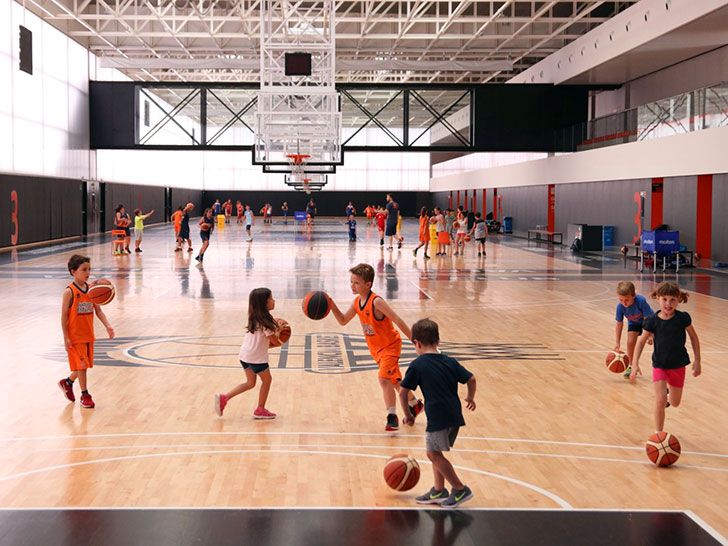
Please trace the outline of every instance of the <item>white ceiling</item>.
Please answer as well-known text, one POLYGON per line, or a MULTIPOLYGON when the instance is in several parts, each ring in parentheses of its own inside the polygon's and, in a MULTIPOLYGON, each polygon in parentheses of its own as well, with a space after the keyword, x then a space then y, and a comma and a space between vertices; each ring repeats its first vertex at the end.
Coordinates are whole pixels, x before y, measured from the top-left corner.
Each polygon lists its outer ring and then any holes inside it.
MULTIPOLYGON (((404 0, 338 0, 336 11, 336 61, 352 61, 350 69, 337 71, 337 81, 369 83, 469 83, 502 82, 525 70, 634 4, 637 0, 610 2, 602 0, 564 1, 464 0, 460 1, 404 0), (374 67, 375 62, 445 61, 452 63, 451 70, 436 69, 433 65, 412 70, 374 67)), ((139 81, 259 81, 257 71, 250 68, 230 68, 227 62, 248 66, 258 57, 259 15, 260 0, 25 0, 26 7, 100 57, 122 60, 132 67, 121 70, 139 81), (209 60, 211 68, 199 68, 200 60, 209 60), (174 60, 167 66, 159 60, 174 60)))

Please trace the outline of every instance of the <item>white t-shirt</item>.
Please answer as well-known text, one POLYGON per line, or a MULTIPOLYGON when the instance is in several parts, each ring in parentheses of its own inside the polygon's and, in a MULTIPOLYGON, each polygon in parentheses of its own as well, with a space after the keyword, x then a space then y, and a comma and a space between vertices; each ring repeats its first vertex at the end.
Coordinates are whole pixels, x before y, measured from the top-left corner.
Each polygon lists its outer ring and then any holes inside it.
POLYGON ((246 333, 239 352, 239 360, 249 364, 263 364, 268 363, 268 357, 269 341, 267 337, 275 332, 265 328, 259 328, 253 333, 248 332, 246 333))

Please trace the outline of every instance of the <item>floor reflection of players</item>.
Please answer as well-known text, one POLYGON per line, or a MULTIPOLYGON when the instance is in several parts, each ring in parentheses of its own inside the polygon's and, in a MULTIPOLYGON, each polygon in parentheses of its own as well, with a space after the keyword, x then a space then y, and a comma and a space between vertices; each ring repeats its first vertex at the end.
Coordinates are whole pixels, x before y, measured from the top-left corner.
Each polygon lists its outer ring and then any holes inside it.
POLYGON ((185 252, 183 253, 175 253, 174 270, 180 281, 181 287, 181 295, 185 295, 189 293, 189 274, 190 254, 185 252))
POLYGON ((210 288, 210 284, 207 276, 204 270, 204 267, 202 263, 200 263, 198 268, 197 268, 200 273, 202 283, 200 290, 200 299, 214 299, 214 295, 212 293, 210 288))
POLYGON ((395 260, 393 256, 394 252, 393 252, 388 255, 388 261, 384 266, 384 270, 386 286, 386 299, 393 299, 398 297, 399 287, 399 282, 397 272, 397 264, 401 256, 401 252, 397 251, 395 260))
POLYGON ((432 518, 434 525, 431 546, 451 546, 455 544, 460 533, 463 529, 469 526, 474 518, 466 512, 458 510, 450 511, 446 511, 441 509, 427 511, 428 515, 432 518), (446 520, 449 520, 451 525, 446 534, 446 520))
POLYGON ((251 248, 251 244, 248 244, 248 246, 246 250, 245 265, 246 273, 250 274, 254 266, 254 258, 252 257, 251 248))

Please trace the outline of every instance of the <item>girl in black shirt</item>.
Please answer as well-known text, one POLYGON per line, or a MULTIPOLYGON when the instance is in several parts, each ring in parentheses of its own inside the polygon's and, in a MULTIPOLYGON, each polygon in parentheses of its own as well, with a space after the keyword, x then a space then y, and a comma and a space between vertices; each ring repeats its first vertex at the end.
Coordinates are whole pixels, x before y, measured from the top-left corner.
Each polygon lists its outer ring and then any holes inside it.
POLYGON ((638 340, 635 352, 635 361, 636 373, 640 375, 639 358, 646 343, 650 338, 654 338, 654 350, 652 358, 653 372, 653 382, 655 393, 654 419, 656 432, 663 431, 666 405, 676 407, 680 405, 685 378, 686 367, 690 361, 685 345, 686 335, 690 337, 694 355, 692 367, 693 376, 697 377, 701 374, 700 349, 698 337, 692 324, 690 314, 676 310, 679 303, 687 302, 689 294, 681 291, 676 281, 663 281, 650 296, 658 300, 661 310, 643 320, 643 332, 638 340))

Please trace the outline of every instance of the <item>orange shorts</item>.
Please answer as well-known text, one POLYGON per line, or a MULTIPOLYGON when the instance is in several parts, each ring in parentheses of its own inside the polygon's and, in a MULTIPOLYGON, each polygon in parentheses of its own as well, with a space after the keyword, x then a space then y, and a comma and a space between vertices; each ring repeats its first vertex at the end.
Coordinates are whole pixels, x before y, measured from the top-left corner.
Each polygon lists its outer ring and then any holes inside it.
POLYGON ((377 356, 376 361, 379 367, 378 377, 390 380, 393 384, 397 384, 401 381, 402 377, 399 365, 400 354, 395 354, 390 353, 386 354, 381 354, 377 356))
POLYGON ((67 350, 69 364, 71 371, 79 371, 89 369, 93 367, 94 342, 91 342, 84 343, 72 344, 72 348, 67 350))

